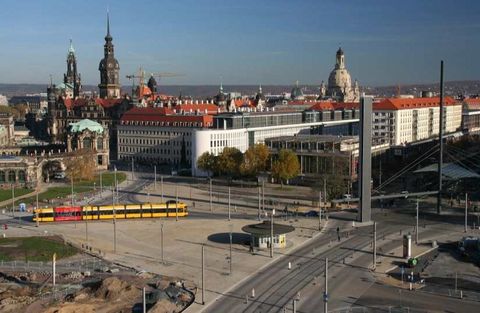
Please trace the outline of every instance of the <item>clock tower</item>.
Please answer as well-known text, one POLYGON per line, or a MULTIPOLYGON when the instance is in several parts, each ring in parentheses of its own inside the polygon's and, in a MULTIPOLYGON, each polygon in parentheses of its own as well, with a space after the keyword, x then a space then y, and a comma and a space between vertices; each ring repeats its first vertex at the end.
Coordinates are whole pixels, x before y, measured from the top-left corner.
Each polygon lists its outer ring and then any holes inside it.
POLYGON ((100 76, 100 84, 98 85, 100 93, 100 98, 109 99, 120 98, 119 68, 119 64, 114 55, 114 47, 112 41, 112 37, 110 34, 109 20, 109 16, 107 12, 107 35, 105 36, 104 53, 104 58, 100 62, 99 66, 100 76))

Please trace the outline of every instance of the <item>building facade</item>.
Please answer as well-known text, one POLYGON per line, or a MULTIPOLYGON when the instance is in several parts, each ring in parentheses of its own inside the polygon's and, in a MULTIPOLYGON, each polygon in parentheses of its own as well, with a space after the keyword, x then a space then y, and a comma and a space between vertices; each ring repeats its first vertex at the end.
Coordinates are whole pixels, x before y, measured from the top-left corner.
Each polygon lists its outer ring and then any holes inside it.
POLYGON ((213 119, 211 115, 200 113, 200 110, 184 111, 187 107, 178 111, 183 113, 178 113, 168 108, 155 108, 147 107, 145 108, 133 108, 124 114, 117 129, 118 136, 117 140, 119 160, 127 161, 134 160, 138 163, 149 164, 168 165, 179 168, 190 168, 192 163, 192 134, 195 129, 201 129, 213 126, 213 119))
POLYGON ((196 161, 200 155, 207 152, 217 155, 222 152, 225 147, 234 147, 238 149, 243 153, 251 146, 258 143, 264 143, 267 138, 283 136, 291 136, 301 134, 309 134, 316 128, 323 126, 347 125, 353 123, 358 123, 358 117, 354 117, 350 115, 335 115, 327 121, 307 121, 305 112, 291 111, 265 111, 261 112, 238 112, 220 113, 213 117, 213 128, 209 129, 195 129, 193 133, 192 164, 192 174, 196 176, 205 176, 206 174, 197 168, 196 161))
POLYGON ((38 168, 36 162, 32 158, 13 156, 8 156, 2 155, 0 158, 0 188, 4 189, 11 188, 12 185, 16 187, 22 187, 31 188, 36 186, 37 182, 38 172, 38 168))
POLYGON ((69 124, 66 144, 68 153, 73 152, 76 150, 84 150, 93 152, 95 155, 95 160, 97 169, 102 170, 108 169, 109 162, 109 134, 108 130, 98 123, 89 119, 85 119, 78 122, 69 124))
MULTIPOLYGON (((404 145, 414 142, 428 139, 438 137, 439 131, 439 116, 440 110, 438 97, 433 97, 429 98, 389 98, 373 104, 373 136, 384 138, 392 146, 404 145)), ((462 104, 447 96, 444 100, 444 123, 443 128, 444 134, 452 133, 460 130, 462 119, 462 104)))
POLYGON ((468 98, 463 100, 462 115, 462 130, 467 133, 476 134, 480 133, 480 98, 468 98))

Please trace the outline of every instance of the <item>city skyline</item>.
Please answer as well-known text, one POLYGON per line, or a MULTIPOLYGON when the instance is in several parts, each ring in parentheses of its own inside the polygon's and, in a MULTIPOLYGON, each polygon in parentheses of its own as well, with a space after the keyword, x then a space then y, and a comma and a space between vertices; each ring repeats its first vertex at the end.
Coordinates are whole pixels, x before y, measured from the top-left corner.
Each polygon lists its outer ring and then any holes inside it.
POLYGON ((275 1, 233 3, 213 1, 185 1, 180 4, 171 2, 85 1, 81 3, 67 3, 59 1, 8 3, 0 15, 0 26, 6 30, 0 37, 8 49, 0 50, 0 83, 49 83, 51 73, 55 82, 60 82, 65 71, 69 39, 73 40, 83 84, 94 85, 99 83, 98 65, 102 55, 104 37, 106 33, 106 11, 110 10, 111 28, 116 57, 120 64, 120 81, 122 85, 130 84, 124 76, 135 73, 141 65, 147 72, 174 72, 186 75, 164 79, 159 84, 170 85, 261 84, 293 84, 297 79, 303 84, 319 84, 326 80, 335 63, 335 52, 340 45, 345 52, 346 65, 354 79, 358 79, 362 85, 386 85, 436 82, 438 75, 438 64, 441 58, 446 62, 446 76, 448 80, 477 80, 479 67, 475 59, 480 45, 475 39, 480 26, 473 18, 480 12, 480 5, 473 1, 462 1, 464 5, 454 4, 447 1, 424 1, 419 4, 414 1, 387 4, 382 1, 370 1, 366 4, 304 1, 300 3, 289 1, 275 1), (89 14, 64 14, 69 11, 90 12, 89 14), (395 16, 388 13, 395 11, 395 16))

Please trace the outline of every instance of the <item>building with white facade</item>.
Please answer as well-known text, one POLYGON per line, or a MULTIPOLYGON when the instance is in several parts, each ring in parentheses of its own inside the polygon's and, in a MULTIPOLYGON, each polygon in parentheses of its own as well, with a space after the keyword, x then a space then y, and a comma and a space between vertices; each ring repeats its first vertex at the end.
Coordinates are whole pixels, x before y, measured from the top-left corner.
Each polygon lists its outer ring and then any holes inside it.
POLYGON ((199 110, 187 113, 182 109, 183 113, 177 114, 172 109, 158 107, 156 108, 146 107, 144 108, 134 108, 126 112, 122 117, 118 126, 117 133, 118 136, 117 141, 119 159, 125 161, 135 160, 135 162, 147 164, 167 164, 173 166, 190 166, 192 158, 192 134, 194 130, 213 126, 212 115, 201 114, 199 110))
POLYGON ((310 121, 306 119, 307 113, 295 111, 265 111, 261 112, 234 112, 217 114, 213 119, 213 128, 197 129, 193 130, 192 145, 192 174, 195 176, 203 176, 207 174, 200 170, 196 167, 196 161, 203 153, 208 152, 217 155, 222 152, 225 147, 234 147, 238 149, 243 153, 251 146, 258 143, 264 143, 267 138, 283 136, 291 136, 299 134, 309 134, 315 129, 322 126, 331 126, 346 125, 354 123, 358 123, 358 110, 351 110, 350 114, 335 114, 335 111, 330 111, 328 120, 314 120, 310 121))
MULTIPOLYGON (((389 98, 373 104, 373 137, 383 137, 392 146, 404 145, 412 142, 424 140, 431 138, 437 137, 439 133, 439 116, 440 110, 438 97, 433 97, 429 98, 389 98)), ((456 132, 461 129, 462 115, 462 104, 447 96, 444 100, 444 122, 443 129, 445 134, 456 132)))

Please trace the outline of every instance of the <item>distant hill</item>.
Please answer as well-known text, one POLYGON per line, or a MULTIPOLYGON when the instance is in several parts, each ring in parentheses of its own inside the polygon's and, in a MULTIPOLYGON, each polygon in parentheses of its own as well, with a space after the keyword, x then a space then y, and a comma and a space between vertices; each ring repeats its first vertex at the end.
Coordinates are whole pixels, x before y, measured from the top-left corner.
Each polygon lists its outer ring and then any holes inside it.
MULTIPOLYGON (((397 95, 399 90, 401 94, 407 94, 420 95, 420 92, 424 90, 438 92, 439 88, 438 83, 433 84, 415 84, 396 86, 383 86, 377 87, 361 86, 362 91, 369 94, 386 97, 391 97, 397 95)), ((158 89, 161 93, 178 96, 181 92, 181 95, 201 98, 214 97, 218 92, 219 86, 209 85, 168 85, 164 86, 160 85, 158 89)), ((17 96, 34 93, 46 92, 47 85, 41 84, 0 84, 0 93, 8 97, 17 96)), ((447 95, 467 95, 480 94, 480 80, 473 81, 451 81, 445 83, 445 91, 447 95)), ((258 85, 224 85, 224 92, 232 92, 234 91, 249 95, 257 93, 258 85)), ((280 94, 283 92, 288 92, 292 89, 292 85, 262 85, 264 94, 280 94)), ((318 93, 318 86, 310 85, 304 85, 305 93, 318 93)), ((97 86, 89 85, 84 85, 83 88, 86 91, 98 92, 97 86)), ((130 86, 123 86, 121 91, 131 93, 130 86)))

